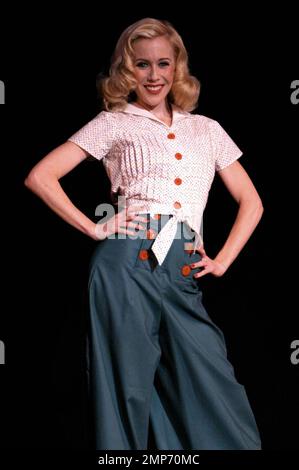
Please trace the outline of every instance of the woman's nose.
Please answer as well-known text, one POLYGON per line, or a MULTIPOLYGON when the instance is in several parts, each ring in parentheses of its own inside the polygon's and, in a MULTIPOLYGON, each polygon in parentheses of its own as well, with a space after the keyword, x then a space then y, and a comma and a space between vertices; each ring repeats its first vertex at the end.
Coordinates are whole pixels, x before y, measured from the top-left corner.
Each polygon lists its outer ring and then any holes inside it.
POLYGON ((149 72, 149 78, 152 80, 157 80, 158 78, 158 72, 156 67, 151 67, 150 71, 149 72))

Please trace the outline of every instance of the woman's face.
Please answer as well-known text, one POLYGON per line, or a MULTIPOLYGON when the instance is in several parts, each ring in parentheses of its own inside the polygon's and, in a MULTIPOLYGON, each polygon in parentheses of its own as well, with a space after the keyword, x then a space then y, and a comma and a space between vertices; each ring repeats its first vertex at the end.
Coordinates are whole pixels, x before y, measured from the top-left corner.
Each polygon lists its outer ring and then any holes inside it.
POLYGON ((148 108, 155 108, 164 102, 171 89, 173 82, 175 70, 175 59, 172 45, 166 37, 161 36, 150 39, 140 39, 136 41, 133 48, 135 54, 133 59, 135 80, 137 81, 137 87, 135 90, 137 97, 137 103, 144 105, 148 108))

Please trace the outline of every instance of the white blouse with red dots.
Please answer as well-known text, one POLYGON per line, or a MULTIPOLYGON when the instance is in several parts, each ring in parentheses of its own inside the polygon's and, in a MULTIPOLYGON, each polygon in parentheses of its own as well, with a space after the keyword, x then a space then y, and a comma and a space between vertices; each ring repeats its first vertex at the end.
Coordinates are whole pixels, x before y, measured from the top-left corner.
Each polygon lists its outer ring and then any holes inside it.
POLYGON ((172 124, 168 126, 151 112, 128 103, 124 110, 111 112, 103 111, 68 139, 82 148, 98 160, 102 160, 111 184, 111 192, 125 198, 127 208, 132 204, 142 205, 149 214, 173 214, 162 228, 155 239, 151 248, 161 266, 177 233, 177 222, 185 222, 195 233, 194 249, 199 247, 203 242, 202 231, 202 219, 210 188, 216 172, 222 170, 240 157, 242 152, 218 122, 205 116, 186 112, 172 104, 172 124))

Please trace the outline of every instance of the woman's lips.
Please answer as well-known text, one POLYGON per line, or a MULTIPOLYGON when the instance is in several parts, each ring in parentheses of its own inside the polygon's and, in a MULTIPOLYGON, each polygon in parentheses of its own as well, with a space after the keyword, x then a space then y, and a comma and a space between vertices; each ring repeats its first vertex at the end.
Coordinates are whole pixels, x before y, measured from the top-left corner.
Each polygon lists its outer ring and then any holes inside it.
POLYGON ((162 89, 164 85, 145 85, 146 90, 150 93, 152 94, 156 94, 160 93, 160 92, 162 89))

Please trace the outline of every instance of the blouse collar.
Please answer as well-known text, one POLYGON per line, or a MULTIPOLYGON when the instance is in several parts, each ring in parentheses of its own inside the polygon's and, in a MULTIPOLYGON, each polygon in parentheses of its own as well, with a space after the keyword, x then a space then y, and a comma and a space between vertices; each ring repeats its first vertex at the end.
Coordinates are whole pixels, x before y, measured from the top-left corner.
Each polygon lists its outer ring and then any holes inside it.
POLYGON ((143 108, 140 108, 136 106, 131 103, 127 103, 126 107, 121 111, 128 114, 132 114, 149 118, 157 121, 162 123, 163 124, 168 127, 171 127, 179 120, 190 116, 190 113, 184 111, 180 108, 173 104, 171 104, 172 110, 172 122, 171 126, 168 126, 153 113, 143 108))

